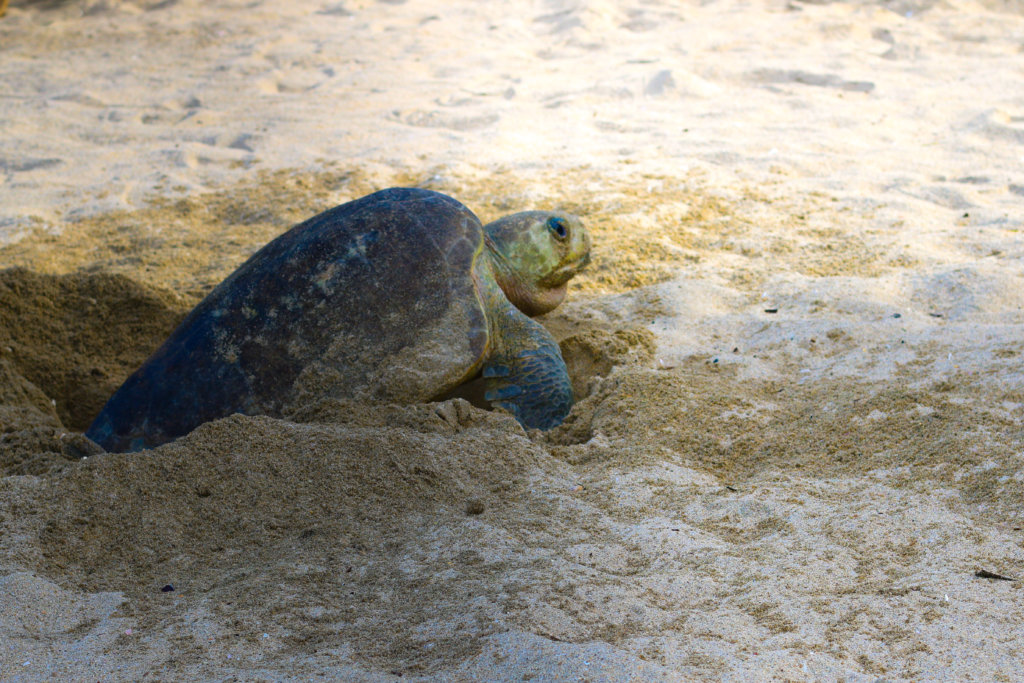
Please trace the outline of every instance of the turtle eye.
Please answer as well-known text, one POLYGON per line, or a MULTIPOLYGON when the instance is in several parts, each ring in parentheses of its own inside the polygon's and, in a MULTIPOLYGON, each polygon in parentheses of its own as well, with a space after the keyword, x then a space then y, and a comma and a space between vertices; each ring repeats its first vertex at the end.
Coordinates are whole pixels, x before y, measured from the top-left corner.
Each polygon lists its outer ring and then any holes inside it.
POLYGON ((568 229, 567 222, 562 217, 552 217, 547 220, 547 225, 550 231, 555 234, 558 239, 565 239, 568 234, 568 229))

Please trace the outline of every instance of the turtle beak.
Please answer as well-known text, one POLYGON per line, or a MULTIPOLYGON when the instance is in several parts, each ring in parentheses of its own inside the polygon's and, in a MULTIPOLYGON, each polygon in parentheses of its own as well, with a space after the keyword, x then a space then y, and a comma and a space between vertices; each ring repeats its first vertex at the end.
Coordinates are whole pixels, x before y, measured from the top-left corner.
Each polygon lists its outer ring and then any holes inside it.
POLYGON ((541 280, 541 284, 547 287, 558 287, 566 283, 587 266, 590 262, 590 253, 588 247, 581 255, 564 263, 541 280))

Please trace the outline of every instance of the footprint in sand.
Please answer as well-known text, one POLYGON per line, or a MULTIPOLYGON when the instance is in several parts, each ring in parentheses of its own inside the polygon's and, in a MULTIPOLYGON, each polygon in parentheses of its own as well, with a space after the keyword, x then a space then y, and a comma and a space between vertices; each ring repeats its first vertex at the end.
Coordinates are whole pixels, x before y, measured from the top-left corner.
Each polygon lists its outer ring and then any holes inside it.
POLYGON ((1013 142, 1019 144, 1024 144, 1024 108, 1012 107, 998 107, 986 111, 974 118, 965 125, 967 130, 981 135, 990 139, 1013 142))
POLYGON ((62 643, 49 648, 48 657, 62 650, 69 650, 72 656, 102 657, 105 648, 110 647, 122 632, 124 620, 113 615, 125 598, 115 593, 84 594, 66 590, 46 579, 29 572, 18 571, 0 578, 0 587, 5 597, 5 610, 0 619, 0 636, 7 644, 25 638, 27 624, 31 624, 31 632, 48 641, 56 641, 66 634, 75 634, 75 642, 62 643))
POLYGON ((99 97, 87 91, 61 94, 52 97, 50 101, 65 102, 69 102, 85 106, 99 108, 108 106, 108 104, 99 97))
POLYGON ((299 66, 295 68, 283 69, 275 69, 267 73, 266 77, 255 82, 255 87, 260 93, 272 95, 294 93, 305 93, 316 89, 335 76, 335 70, 330 67, 323 67, 311 68, 299 66))
POLYGON ((483 114, 472 116, 457 116, 436 111, 414 110, 402 111, 396 110, 386 118, 409 126, 431 128, 444 128, 459 131, 470 131, 485 128, 496 122, 500 117, 496 114, 483 114))
POLYGON ((938 185, 921 186, 905 178, 899 178, 890 183, 886 189, 951 209, 959 211, 966 210, 976 206, 971 202, 960 192, 954 188, 938 185))
POLYGON ((798 70, 768 69, 759 69, 748 73, 748 77, 755 82, 767 84, 786 83, 793 83, 821 87, 835 88, 846 91, 869 93, 875 89, 874 83, 867 81, 852 81, 846 80, 834 74, 821 74, 798 70))
POLYGON ((677 86, 670 70, 665 69, 656 73, 646 84, 644 88, 644 94, 650 96, 656 96, 664 94, 667 90, 671 90, 677 86))
POLYGON ((0 172, 5 174, 23 172, 49 168, 63 163, 63 160, 59 158, 39 158, 33 157, 11 158, 0 157, 0 172))
POLYGON ((533 22, 541 27, 548 27, 547 32, 551 34, 576 33, 591 35, 612 31, 636 19, 625 13, 618 4, 607 0, 547 0, 545 13, 534 18, 533 22))

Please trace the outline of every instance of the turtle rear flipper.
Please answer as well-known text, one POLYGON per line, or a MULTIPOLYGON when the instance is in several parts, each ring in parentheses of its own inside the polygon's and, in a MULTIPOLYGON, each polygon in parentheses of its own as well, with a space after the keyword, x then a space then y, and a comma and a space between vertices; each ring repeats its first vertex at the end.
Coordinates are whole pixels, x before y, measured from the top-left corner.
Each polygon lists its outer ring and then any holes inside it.
POLYGON ((508 410, 526 428, 550 429, 560 424, 573 406, 573 393, 566 366, 562 358, 558 345, 544 327, 509 305, 510 310, 497 326, 495 350, 484 363, 482 371, 486 387, 485 399, 493 406, 508 410))

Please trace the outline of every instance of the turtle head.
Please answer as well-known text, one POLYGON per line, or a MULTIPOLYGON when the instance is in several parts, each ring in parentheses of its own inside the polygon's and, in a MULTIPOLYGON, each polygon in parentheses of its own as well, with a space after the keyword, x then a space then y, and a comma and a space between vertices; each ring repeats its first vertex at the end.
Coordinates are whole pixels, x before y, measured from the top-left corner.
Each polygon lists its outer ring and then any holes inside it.
POLYGON ((547 312, 558 306, 565 297, 568 281, 590 262, 590 237, 579 219, 570 215, 556 212, 528 211, 507 216, 484 226, 485 238, 497 282, 510 301, 528 316, 536 316, 547 312))

